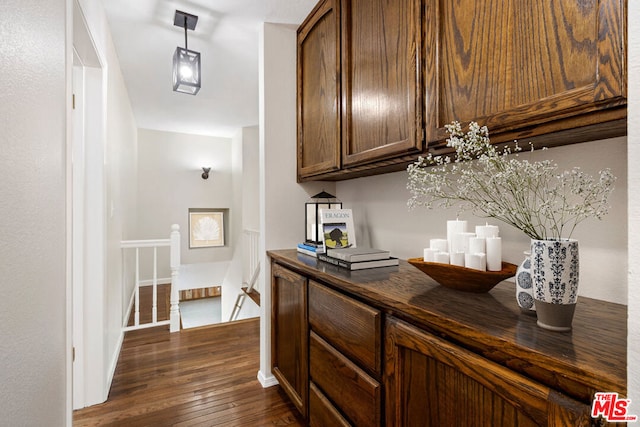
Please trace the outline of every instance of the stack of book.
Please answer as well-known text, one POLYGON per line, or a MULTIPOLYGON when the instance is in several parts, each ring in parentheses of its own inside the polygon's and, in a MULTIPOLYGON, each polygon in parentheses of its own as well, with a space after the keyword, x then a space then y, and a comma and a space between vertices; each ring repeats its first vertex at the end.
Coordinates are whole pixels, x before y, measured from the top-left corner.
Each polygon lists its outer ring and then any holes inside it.
POLYGON ((315 257, 317 257, 317 254, 325 252, 324 245, 320 243, 316 243, 308 241, 303 242, 305 243, 299 243, 297 246, 297 252, 301 253, 315 257))
POLYGON ((398 266, 398 259, 390 256, 389 251, 372 248, 360 247, 351 247, 345 248, 328 249, 326 253, 317 253, 317 258, 322 261, 326 262, 351 270, 358 270, 372 268, 394 266, 398 266))

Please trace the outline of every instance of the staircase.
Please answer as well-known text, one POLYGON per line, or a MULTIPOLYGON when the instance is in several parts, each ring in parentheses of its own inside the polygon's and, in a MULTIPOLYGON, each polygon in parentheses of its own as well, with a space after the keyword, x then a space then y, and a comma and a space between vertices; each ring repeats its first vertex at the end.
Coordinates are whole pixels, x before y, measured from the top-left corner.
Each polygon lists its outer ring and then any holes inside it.
POLYGON ((238 315, 247 296, 258 306, 260 306, 260 295, 259 291, 256 287, 258 280, 260 270, 259 253, 259 231, 245 230, 243 234, 245 254, 246 268, 243 273, 246 277, 247 273, 251 273, 250 280, 243 282, 242 293, 238 294, 235 304, 230 316, 229 321, 236 320, 238 315))

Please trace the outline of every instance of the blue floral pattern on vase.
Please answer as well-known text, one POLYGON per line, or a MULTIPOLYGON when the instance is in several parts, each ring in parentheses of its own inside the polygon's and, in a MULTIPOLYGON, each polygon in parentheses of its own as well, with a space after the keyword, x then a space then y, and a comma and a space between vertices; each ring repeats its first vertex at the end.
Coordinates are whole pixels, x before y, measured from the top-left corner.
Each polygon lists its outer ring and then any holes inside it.
POLYGON ((579 260, 578 241, 569 239, 549 240, 531 240, 532 263, 531 272, 534 289, 534 299, 553 304, 571 304, 576 303, 579 279, 579 260))
POLYGON ((519 307, 525 311, 535 311, 535 302, 533 296, 533 283, 531 275, 531 260, 529 252, 525 252, 525 258, 522 263, 518 267, 515 278, 516 288, 516 299, 519 307))

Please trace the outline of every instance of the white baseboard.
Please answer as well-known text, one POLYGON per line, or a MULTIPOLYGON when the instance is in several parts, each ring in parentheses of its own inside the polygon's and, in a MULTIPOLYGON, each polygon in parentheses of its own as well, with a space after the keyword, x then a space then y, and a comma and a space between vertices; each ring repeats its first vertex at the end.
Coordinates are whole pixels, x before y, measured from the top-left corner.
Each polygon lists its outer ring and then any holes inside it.
POLYGON ((271 374, 268 375, 270 376, 265 376, 262 371, 258 371, 257 378, 258 380, 261 384, 263 388, 273 387, 271 386, 279 385, 279 383, 275 377, 271 374))
POLYGON ((107 400, 113 379, 117 365, 123 342, 124 338, 124 333, 121 329, 119 336, 117 344, 116 342, 116 347, 111 357, 107 374, 107 378, 105 386, 105 401, 107 400))

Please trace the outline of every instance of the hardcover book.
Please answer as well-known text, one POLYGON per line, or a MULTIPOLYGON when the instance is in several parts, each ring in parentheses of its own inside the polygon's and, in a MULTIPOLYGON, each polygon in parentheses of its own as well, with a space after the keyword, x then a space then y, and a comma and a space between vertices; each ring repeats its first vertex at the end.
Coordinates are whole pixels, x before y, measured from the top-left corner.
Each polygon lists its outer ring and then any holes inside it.
POLYGON ((297 252, 314 257, 317 257, 318 252, 312 251, 299 246, 295 249, 297 249, 297 252))
POLYGON ((325 251, 323 246, 315 246, 309 245, 305 242, 306 243, 298 243, 297 248, 306 250, 315 253, 324 253, 325 251))
POLYGON ((369 261, 387 259, 391 256, 389 251, 374 248, 360 247, 349 247, 347 248, 340 248, 330 249, 327 253, 327 255, 341 260, 350 262, 369 261))
POLYGON ((372 268, 395 266, 399 265, 398 259, 391 257, 387 259, 370 261, 350 262, 345 261, 335 258, 331 257, 326 254, 317 254, 317 259, 341 267, 342 267, 352 271, 357 270, 372 268))
POLYGON ((320 209, 320 213, 322 228, 322 235, 323 243, 325 248, 339 248, 356 247, 356 239, 353 218, 351 209, 320 209))

